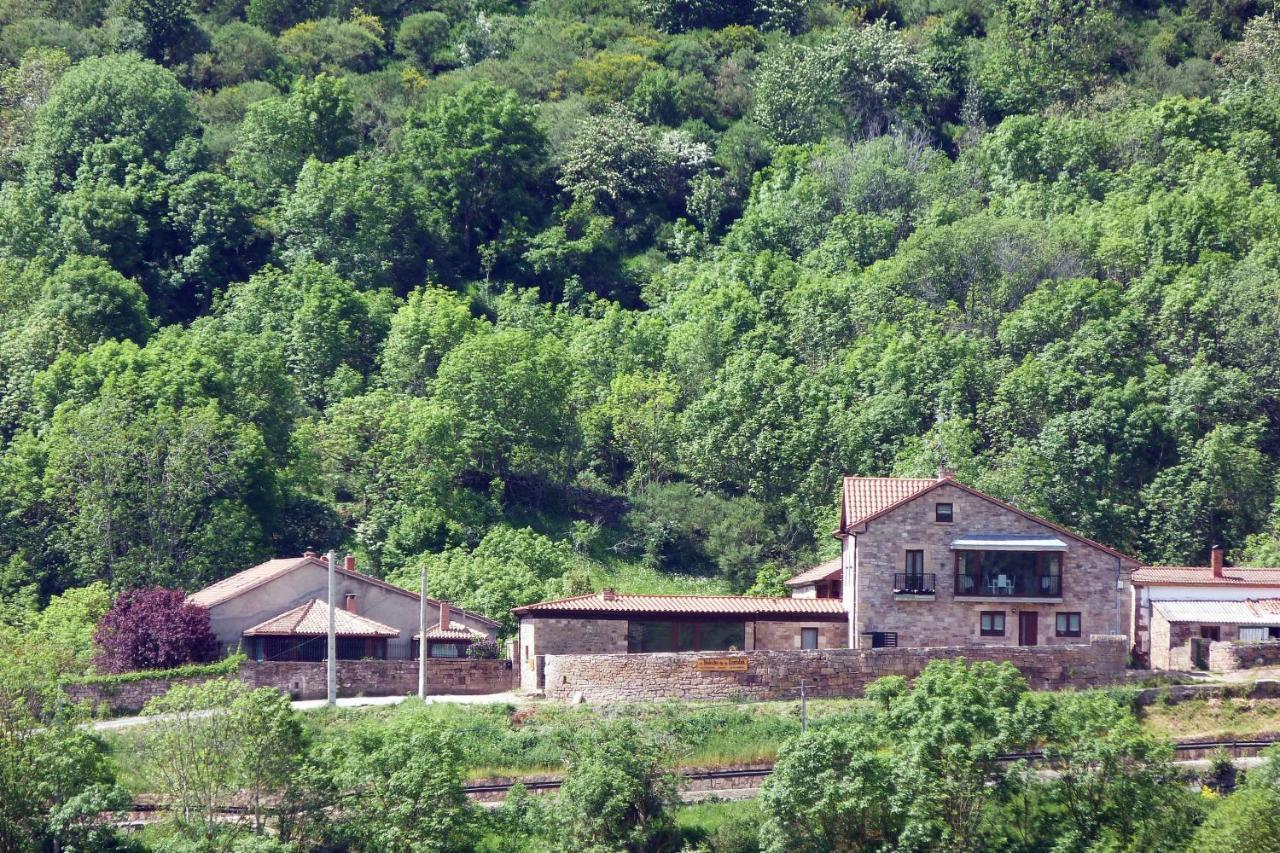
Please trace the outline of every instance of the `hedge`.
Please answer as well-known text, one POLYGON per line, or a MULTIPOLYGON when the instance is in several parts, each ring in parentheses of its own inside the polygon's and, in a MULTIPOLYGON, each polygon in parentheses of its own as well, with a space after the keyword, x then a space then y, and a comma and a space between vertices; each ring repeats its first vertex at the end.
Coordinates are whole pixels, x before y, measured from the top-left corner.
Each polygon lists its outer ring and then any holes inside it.
POLYGON ((241 653, 235 653, 218 662, 206 664, 189 664, 168 669, 144 670, 115 674, 96 674, 66 679, 60 683, 67 684, 101 685, 120 684, 153 679, 177 679, 235 674, 247 657, 241 653))

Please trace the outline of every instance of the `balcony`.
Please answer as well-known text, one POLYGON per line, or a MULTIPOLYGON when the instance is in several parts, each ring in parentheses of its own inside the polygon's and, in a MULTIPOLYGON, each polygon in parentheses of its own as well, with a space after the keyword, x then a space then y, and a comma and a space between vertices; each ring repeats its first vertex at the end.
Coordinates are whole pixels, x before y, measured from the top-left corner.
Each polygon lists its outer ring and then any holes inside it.
POLYGON ((980 551, 961 551, 956 554, 955 594, 959 598, 987 598, 1060 599, 1062 595, 1062 557, 1060 553, 1045 552, 980 551))
POLYGON ((936 592, 936 573, 894 573, 893 588, 895 596, 933 596, 936 592))

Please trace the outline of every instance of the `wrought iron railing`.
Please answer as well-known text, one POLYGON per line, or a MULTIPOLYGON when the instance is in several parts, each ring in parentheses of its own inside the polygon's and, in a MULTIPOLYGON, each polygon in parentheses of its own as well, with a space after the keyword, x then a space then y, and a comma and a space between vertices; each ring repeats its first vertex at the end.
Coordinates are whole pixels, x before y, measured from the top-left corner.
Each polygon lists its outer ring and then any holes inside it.
POLYGON ((920 595, 934 594, 936 590, 936 573, 894 573, 893 589, 895 594, 920 595))

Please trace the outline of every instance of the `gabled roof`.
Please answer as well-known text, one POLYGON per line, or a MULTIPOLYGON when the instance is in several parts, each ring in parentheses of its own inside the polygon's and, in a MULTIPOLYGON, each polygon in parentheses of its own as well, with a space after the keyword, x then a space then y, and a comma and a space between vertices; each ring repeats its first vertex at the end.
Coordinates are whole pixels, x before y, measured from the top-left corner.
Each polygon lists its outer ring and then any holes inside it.
POLYGON ((979 490, 961 483, 949 473, 935 479, 846 477, 844 481, 841 520, 841 526, 836 532, 837 536, 849 534, 852 527, 862 526, 943 486, 952 486, 1001 508, 1044 526, 1081 543, 1098 549, 1131 564, 1138 564, 1137 560, 1113 548, 1085 537, 1069 529, 1012 505, 979 490))
POLYGON ((820 581, 839 578, 842 571, 842 562, 839 556, 802 572, 786 581, 786 586, 802 586, 814 584, 820 581))
POLYGON ((1240 601, 1161 601, 1153 602, 1154 609, 1169 622, 1220 623, 1251 625, 1280 625, 1280 599, 1257 599, 1240 601))
MULTIPOLYGON (((224 603, 278 578, 309 565, 314 565, 327 570, 327 563, 324 558, 308 554, 300 557, 276 558, 246 569, 217 582, 188 596, 187 601, 208 608, 224 603)), ((417 593, 361 572, 347 569, 341 563, 335 568, 338 574, 363 581, 416 601, 421 599, 417 593)), ((500 622, 469 611, 461 611, 469 618, 499 628, 500 622)), ((438 600, 428 597, 427 601, 435 606, 441 604, 438 600)))
POLYGON ((1280 586, 1280 568, 1223 567, 1222 577, 1214 577, 1210 566, 1146 566, 1135 571, 1130 578, 1134 585, 1157 586, 1280 586))
MULTIPOLYGON (((323 601, 316 599, 299 606, 250 628, 243 632, 245 636, 322 636, 328 633, 328 605, 323 601)), ((399 636, 400 630, 337 607, 335 611, 335 628, 337 636, 348 637, 376 637, 393 638, 399 636)))
POLYGON ((615 594, 607 596, 602 591, 512 608, 515 615, 543 615, 552 613, 581 612, 629 614, 669 614, 758 616, 807 614, 822 615, 845 615, 845 610, 840 599, 815 599, 784 597, 763 597, 720 595, 647 595, 615 594))
MULTIPOLYGON (((427 640, 481 641, 487 639, 487 635, 457 622, 451 622, 449 627, 445 628, 437 625, 427 631, 427 640)), ((422 634, 418 633, 414 635, 414 640, 420 640, 422 634)))

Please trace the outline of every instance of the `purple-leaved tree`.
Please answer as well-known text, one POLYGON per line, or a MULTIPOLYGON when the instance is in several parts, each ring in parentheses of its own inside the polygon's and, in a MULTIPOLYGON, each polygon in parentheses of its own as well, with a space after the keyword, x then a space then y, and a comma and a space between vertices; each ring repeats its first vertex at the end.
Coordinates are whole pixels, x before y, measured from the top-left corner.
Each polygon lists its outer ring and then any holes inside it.
POLYGON ((181 590, 152 587, 125 591, 117 596, 111 608, 99 621, 94 637, 96 650, 95 666, 100 672, 113 673, 173 667, 194 662, 208 662, 217 658, 218 646, 210 627, 208 611, 201 606, 187 603, 185 594, 181 590))

